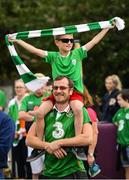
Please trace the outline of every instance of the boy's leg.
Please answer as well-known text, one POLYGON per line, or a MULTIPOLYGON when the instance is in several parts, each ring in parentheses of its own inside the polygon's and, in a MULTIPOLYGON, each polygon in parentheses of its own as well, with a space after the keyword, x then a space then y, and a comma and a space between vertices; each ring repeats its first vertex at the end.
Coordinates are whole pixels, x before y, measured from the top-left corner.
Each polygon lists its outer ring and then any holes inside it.
MULTIPOLYGON (((83 121, 83 105, 84 107, 82 100, 81 102, 81 98, 80 94, 79 96, 76 94, 75 93, 71 99, 70 101, 70 105, 73 111, 74 115, 75 120, 74 118, 75 133, 76 136, 82 133, 83 121), (73 97, 79 97, 79 100, 73 98, 73 97), (74 99, 72 101, 72 98, 74 99)), ((77 158, 82 160, 86 160, 86 155, 84 149, 85 148, 75 148, 74 153, 77 158)))
POLYGON ((75 122, 74 120, 75 124, 74 122, 75 128, 75 135, 77 135, 81 134, 82 130, 83 122, 83 109, 82 109, 83 107, 83 103, 81 101, 77 100, 72 100, 74 101, 70 101, 70 105, 73 111, 75 118, 75 122))

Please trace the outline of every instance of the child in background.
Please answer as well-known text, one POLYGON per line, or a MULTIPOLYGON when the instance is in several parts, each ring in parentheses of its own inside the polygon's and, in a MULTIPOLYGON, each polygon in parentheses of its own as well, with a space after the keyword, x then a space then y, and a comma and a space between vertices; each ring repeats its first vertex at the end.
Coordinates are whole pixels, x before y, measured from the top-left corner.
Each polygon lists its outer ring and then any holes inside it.
POLYGON ((113 118, 113 122, 116 126, 117 124, 117 142, 119 146, 120 150, 120 157, 121 163, 125 170, 125 178, 128 179, 129 179, 129 89, 122 89, 117 96, 117 101, 121 108, 118 110, 113 118))

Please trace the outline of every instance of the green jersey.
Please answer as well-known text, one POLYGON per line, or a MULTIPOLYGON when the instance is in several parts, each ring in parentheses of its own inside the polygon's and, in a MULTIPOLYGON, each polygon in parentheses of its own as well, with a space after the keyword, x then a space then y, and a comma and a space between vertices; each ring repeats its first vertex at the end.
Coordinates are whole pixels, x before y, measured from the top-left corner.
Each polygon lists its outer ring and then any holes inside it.
POLYGON ((4 92, 5 91, 0 90, 0 106, 4 108, 5 108, 6 104, 6 96, 4 92))
POLYGON ((41 102, 44 97, 45 96, 38 97, 34 94, 29 94, 29 95, 25 97, 22 101, 20 108, 20 111, 23 111, 27 112, 31 110, 34 110, 40 106, 41 102))
POLYGON ((117 111, 117 112, 113 118, 113 123, 117 124, 118 128, 117 133, 117 142, 122 145, 129 145, 129 107, 128 109, 122 108, 121 109, 117 111))
POLYGON ((14 119, 15 125, 17 120, 18 120, 18 114, 19 108, 18 103, 16 97, 15 97, 9 101, 8 109, 8 113, 11 118, 12 116, 13 121, 14 119))
POLYGON ((72 50, 67 56, 63 56, 58 52, 47 52, 47 56, 44 58, 42 59, 46 62, 50 63, 52 67, 52 75, 53 79, 60 75, 65 75, 69 77, 69 78, 73 80, 74 84, 76 90, 82 93, 83 93, 83 86, 82 69, 82 60, 87 57, 87 52, 84 47, 83 47, 72 50))
MULTIPOLYGON (((59 117, 57 119, 57 112, 55 109, 49 113, 45 118, 45 141, 50 142, 51 142, 55 140, 73 137, 75 136, 74 123, 74 116, 72 111, 70 110, 71 111, 61 113, 59 117)), ((54 177, 63 177, 73 173, 77 171, 84 171, 84 167, 82 161, 79 161, 72 152, 68 152, 66 157, 65 155, 65 157, 61 159, 57 159, 54 155, 48 154, 46 151, 45 158, 45 162, 44 160, 45 168, 43 172, 43 173, 45 176, 54 177)), ((90 121, 88 114, 85 108, 83 108, 83 112, 84 122, 82 123, 89 123, 90 121)))
MULTIPOLYGON (((32 110, 36 110, 41 104, 42 100, 44 97, 44 96, 37 97, 36 95, 32 93, 33 94, 30 94, 23 99, 21 104, 20 109, 19 111, 23 111, 27 112, 32 110)), ((30 122, 26 122, 26 131, 28 132, 29 129, 33 122, 31 120, 30 122)))

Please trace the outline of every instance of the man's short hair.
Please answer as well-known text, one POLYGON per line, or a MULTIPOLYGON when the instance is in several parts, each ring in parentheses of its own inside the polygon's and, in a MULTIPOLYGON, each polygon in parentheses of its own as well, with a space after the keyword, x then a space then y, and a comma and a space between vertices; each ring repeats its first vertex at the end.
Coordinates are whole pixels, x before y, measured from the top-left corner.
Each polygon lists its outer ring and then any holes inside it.
POLYGON ((61 80, 65 78, 68 80, 68 85, 70 88, 74 88, 74 84, 72 80, 68 77, 63 75, 59 75, 61 76, 57 76, 54 80, 55 81, 61 80))

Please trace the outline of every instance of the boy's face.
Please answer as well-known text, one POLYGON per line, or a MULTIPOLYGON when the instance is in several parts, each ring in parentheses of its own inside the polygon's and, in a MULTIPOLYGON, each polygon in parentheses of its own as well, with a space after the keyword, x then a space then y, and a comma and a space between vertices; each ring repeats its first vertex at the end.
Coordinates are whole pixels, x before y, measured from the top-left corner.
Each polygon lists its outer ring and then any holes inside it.
POLYGON ((56 45, 59 49, 59 51, 69 52, 72 48, 73 47, 74 39, 72 34, 64 34, 66 35, 61 35, 59 40, 55 40, 55 43, 56 45))
POLYGON ((125 108, 128 107, 129 104, 127 100, 126 102, 122 97, 120 93, 117 97, 117 101, 121 108, 125 108))

